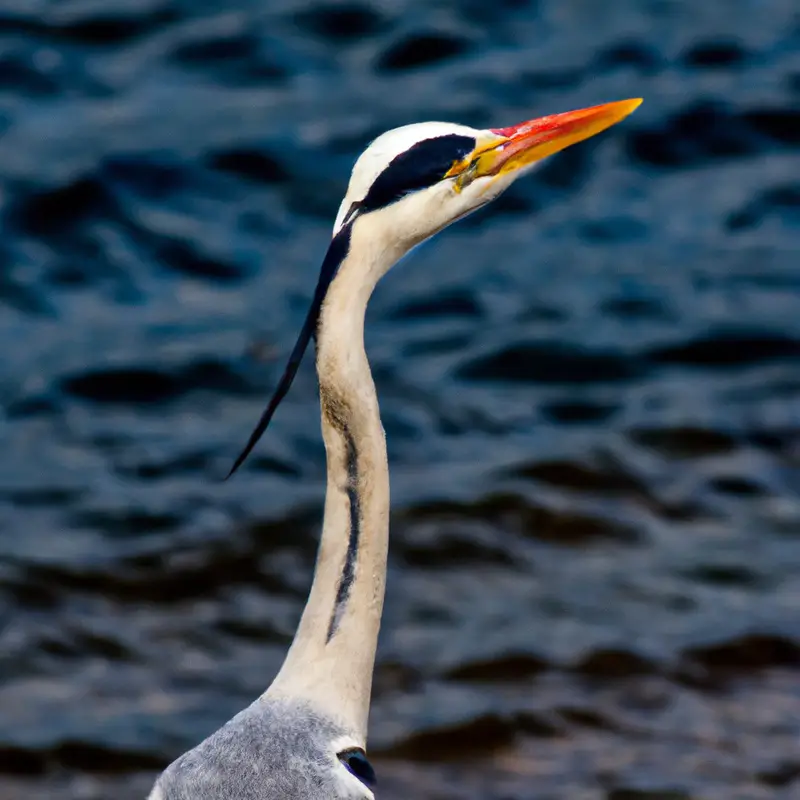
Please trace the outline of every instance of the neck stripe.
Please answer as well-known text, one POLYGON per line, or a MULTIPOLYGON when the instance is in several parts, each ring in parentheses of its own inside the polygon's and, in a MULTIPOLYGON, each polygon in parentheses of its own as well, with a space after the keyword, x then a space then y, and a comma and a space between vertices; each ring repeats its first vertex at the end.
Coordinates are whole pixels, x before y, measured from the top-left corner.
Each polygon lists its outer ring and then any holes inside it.
POLYGON ((330 641, 336 633, 344 615, 352 586, 354 582, 359 548, 361 523, 360 514, 360 499, 358 487, 358 463, 357 452, 354 440, 350 432, 346 428, 341 431, 346 443, 347 475, 347 494, 349 506, 349 533, 347 550, 338 586, 333 610, 327 634, 326 643, 330 641))

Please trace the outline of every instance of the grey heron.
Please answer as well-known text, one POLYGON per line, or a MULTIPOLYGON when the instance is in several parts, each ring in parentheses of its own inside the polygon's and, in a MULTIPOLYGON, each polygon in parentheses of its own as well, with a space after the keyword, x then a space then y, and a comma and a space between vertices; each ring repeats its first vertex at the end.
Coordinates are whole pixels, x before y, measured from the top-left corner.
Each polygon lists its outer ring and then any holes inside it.
POLYGON ((157 780, 149 800, 317 800, 372 799, 376 776, 365 755, 372 677, 384 595, 389 523, 389 478, 386 447, 376 393, 363 341, 366 305, 378 280, 407 252, 448 225, 491 201, 543 158, 602 131, 630 114, 642 102, 636 98, 545 117, 504 128, 480 130, 443 122, 418 123, 391 130, 374 140, 355 163, 345 198, 341 204, 308 315, 278 387, 231 473, 241 464, 260 437, 289 388, 311 337, 315 337, 322 429, 327 459, 327 488, 320 545, 311 590, 296 633, 282 667, 264 694, 212 735, 170 764, 157 780))

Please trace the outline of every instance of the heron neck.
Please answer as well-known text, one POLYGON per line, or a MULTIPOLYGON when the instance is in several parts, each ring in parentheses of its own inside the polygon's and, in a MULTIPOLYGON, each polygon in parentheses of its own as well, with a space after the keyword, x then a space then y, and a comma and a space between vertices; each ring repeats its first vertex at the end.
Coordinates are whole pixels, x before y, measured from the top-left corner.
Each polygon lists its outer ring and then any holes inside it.
POLYGON ((372 248, 358 248, 356 236, 329 290, 321 312, 317 341, 317 368, 320 391, 322 430, 327 456, 327 488, 322 533, 311 592, 288 656, 268 694, 284 693, 305 698, 349 727, 365 743, 374 664, 384 596, 388 542, 389 480, 386 446, 375 389, 364 346, 364 321, 367 303, 377 280, 395 260, 390 253, 372 248))

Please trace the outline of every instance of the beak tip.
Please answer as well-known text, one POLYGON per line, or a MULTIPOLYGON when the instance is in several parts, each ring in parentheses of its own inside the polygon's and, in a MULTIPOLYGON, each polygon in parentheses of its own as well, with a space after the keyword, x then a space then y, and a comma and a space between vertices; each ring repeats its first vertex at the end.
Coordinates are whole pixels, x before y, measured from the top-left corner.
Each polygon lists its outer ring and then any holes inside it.
POLYGON ((608 110, 618 121, 623 119, 634 112, 643 103, 643 98, 632 98, 610 103, 605 106, 596 107, 600 110, 604 108, 608 110))

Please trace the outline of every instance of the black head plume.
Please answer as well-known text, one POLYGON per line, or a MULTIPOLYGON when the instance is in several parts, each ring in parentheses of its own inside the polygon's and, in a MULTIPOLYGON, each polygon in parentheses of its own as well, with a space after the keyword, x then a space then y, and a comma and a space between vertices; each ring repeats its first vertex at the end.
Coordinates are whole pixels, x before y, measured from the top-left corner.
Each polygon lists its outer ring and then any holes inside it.
POLYGON ((311 305, 282 376, 268 405, 250 436, 245 446, 236 459, 226 478, 230 478, 247 458, 267 428, 277 408, 287 393, 293 381, 311 338, 315 336, 321 307, 330 286, 337 273, 338 269, 348 252, 353 219, 358 210, 356 206, 349 211, 344 224, 332 240, 323 262, 311 305))

